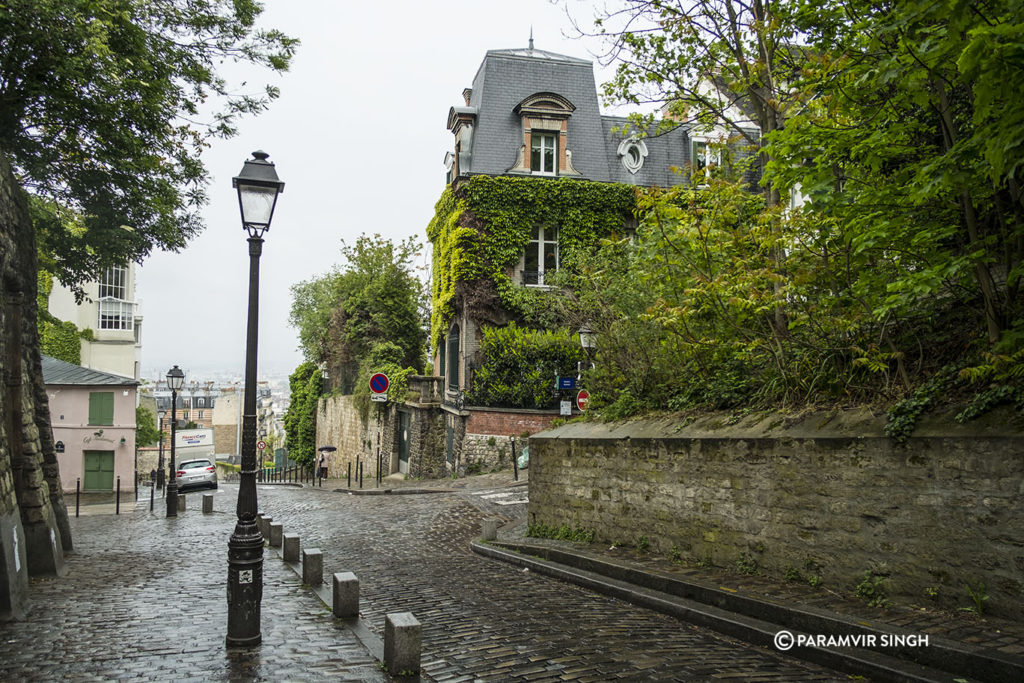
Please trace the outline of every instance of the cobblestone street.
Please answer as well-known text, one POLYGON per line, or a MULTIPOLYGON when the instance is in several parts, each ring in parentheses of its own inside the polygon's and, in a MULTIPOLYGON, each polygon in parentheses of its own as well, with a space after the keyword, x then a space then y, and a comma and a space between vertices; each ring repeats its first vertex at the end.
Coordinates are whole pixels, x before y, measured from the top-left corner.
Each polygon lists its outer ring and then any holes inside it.
MULTIPOLYGON (((260 486, 260 507, 289 533, 300 533, 302 548, 322 548, 326 581, 333 572, 354 571, 361 581, 362 619, 380 636, 386 612, 411 611, 423 624, 423 679, 439 681, 560 680, 844 680, 846 676, 789 659, 637 607, 475 555, 467 548, 485 516, 513 516, 518 505, 500 505, 513 496, 474 495, 470 492, 356 496, 329 490, 286 486, 260 486)), ((266 553, 261 648, 229 653, 224 648, 226 548, 234 522, 235 485, 225 485, 215 494, 215 515, 200 513, 201 493, 189 494, 188 511, 174 521, 128 505, 121 515, 91 515, 72 520, 76 546, 65 578, 32 583, 30 611, 25 622, 0 624, 0 677, 4 680, 387 680, 363 646, 271 551, 266 553)))
POLYGON ((479 535, 481 520, 488 516, 515 514, 511 506, 500 505, 507 498, 477 491, 412 495, 359 496, 336 492, 265 487, 260 490, 260 507, 288 532, 300 533, 303 546, 323 549, 325 574, 352 570, 360 579, 363 618, 380 634, 386 612, 412 611, 423 624, 423 673, 437 681, 466 680, 691 680, 710 679, 763 680, 844 680, 846 676, 789 659, 643 609, 475 555, 469 549, 469 541, 479 535))

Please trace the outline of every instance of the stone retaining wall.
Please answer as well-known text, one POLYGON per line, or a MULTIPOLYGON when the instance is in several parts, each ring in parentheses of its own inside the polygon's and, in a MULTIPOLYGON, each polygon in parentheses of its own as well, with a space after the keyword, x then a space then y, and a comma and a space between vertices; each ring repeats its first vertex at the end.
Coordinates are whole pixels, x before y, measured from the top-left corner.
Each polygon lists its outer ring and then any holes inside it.
POLYGON ((715 566, 758 568, 761 572, 782 577, 789 571, 820 575, 829 588, 849 595, 871 566, 889 574, 890 593, 921 602, 935 588, 938 602, 950 607, 971 605, 965 586, 984 582, 989 599, 985 606, 995 613, 1024 617, 1024 437, 1004 414, 964 428, 942 417, 922 427, 902 446, 881 434, 882 421, 867 414, 850 414, 830 420, 819 415, 789 425, 779 418, 752 418, 729 426, 725 418, 708 418, 686 425, 668 420, 613 425, 571 424, 531 437, 529 522, 593 530, 597 541, 632 545, 645 536, 654 552, 668 554, 673 547, 691 562, 710 560, 715 566))

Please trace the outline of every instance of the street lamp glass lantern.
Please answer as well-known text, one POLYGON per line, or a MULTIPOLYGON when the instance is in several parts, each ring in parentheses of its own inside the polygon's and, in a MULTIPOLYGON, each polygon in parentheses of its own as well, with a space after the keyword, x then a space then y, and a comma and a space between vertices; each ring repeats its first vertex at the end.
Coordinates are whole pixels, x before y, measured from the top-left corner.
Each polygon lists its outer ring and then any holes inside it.
POLYGON ((588 351, 596 347, 596 335, 588 325, 583 325, 579 330, 580 343, 583 348, 588 351))
POLYGON ((264 152, 259 150, 252 153, 254 159, 245 161, 240 174, 232 179, 233 186, 237 189, 243 228, 254 237, 261 237, 263 232, 269 230, 278 194, 283 193, 284 183, 279 180, 273 162, 267 161, 268 155, 264 152))
POLYGON ((167 374, 167 378, 168 388, 175 392, 182 389, 184 381, 184 373, 176 364, 167 374))

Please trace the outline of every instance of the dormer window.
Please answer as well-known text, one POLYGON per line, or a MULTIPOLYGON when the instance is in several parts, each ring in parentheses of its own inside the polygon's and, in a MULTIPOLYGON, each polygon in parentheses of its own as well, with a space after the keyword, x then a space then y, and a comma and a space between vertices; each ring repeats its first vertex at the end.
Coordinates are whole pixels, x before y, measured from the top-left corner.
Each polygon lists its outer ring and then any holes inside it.
POLYGON ((507 172, 540 175, 580 175, 573 166, 571 152, 568 147, 568 121, 576 107, 565 98, 555 93, 541 92, 527 97, 513 108, 513 113, 521 118, 523 139, 515 163, 507 172))
POLYGON ((552 134, 535 134, 531 135, 531 171, 535 174, 554 175, 556 174, 557 140, 556 136, 552 134))
POLYGON ((648 154, 648 150, 644 141, 636 138, 630 138, 619 144, 617 152, 624 168, 632 174, 636 174, 641 168, 648 154))

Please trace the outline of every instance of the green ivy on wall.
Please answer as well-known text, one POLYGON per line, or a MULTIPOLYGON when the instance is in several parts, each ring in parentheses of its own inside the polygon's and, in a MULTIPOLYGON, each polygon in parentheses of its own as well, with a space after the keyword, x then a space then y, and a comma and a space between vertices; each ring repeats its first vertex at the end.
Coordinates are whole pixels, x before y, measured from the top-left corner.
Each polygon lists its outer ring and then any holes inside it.
POLYGON ((572 179, 473 176, 453 189, 448 186, 435 206, 435 215, 428 226, 427 234, 434 246, 431 321, 431 344, 436 349, 453 317, 455 299, 460 287, 483 281, 493 282, 500 302, 512 315, 522 315, 530 306, 536 290, 519 286, 511 280, 510 273, 528 244, 535 226, 559 226, 560 269, 572 269, 581 255, 595 246, 599 239, 623 232, 635 209, 637 187, 572 179))
POLYGON ((81 365, 81 339, 91 339, 92 331, 88 329, 80 331, 74 323, 60 320, 49 313, 48 304, 53 284, 53 276, 48 272, 41 269, 37 272, 37 325, 40 341, 40 349, 43 354, 77 365, 81 365))
POLYGON ((322 376, 319 368, 311 362, 304 362, 298 366, 289 378, 291 394, 289 407, 284 416, 284 423, 286 434, 286 442, 289 458, 301 464, 310 464, 314 462, 316 443, 316 418, 317 404, 322 391, 322 376))

